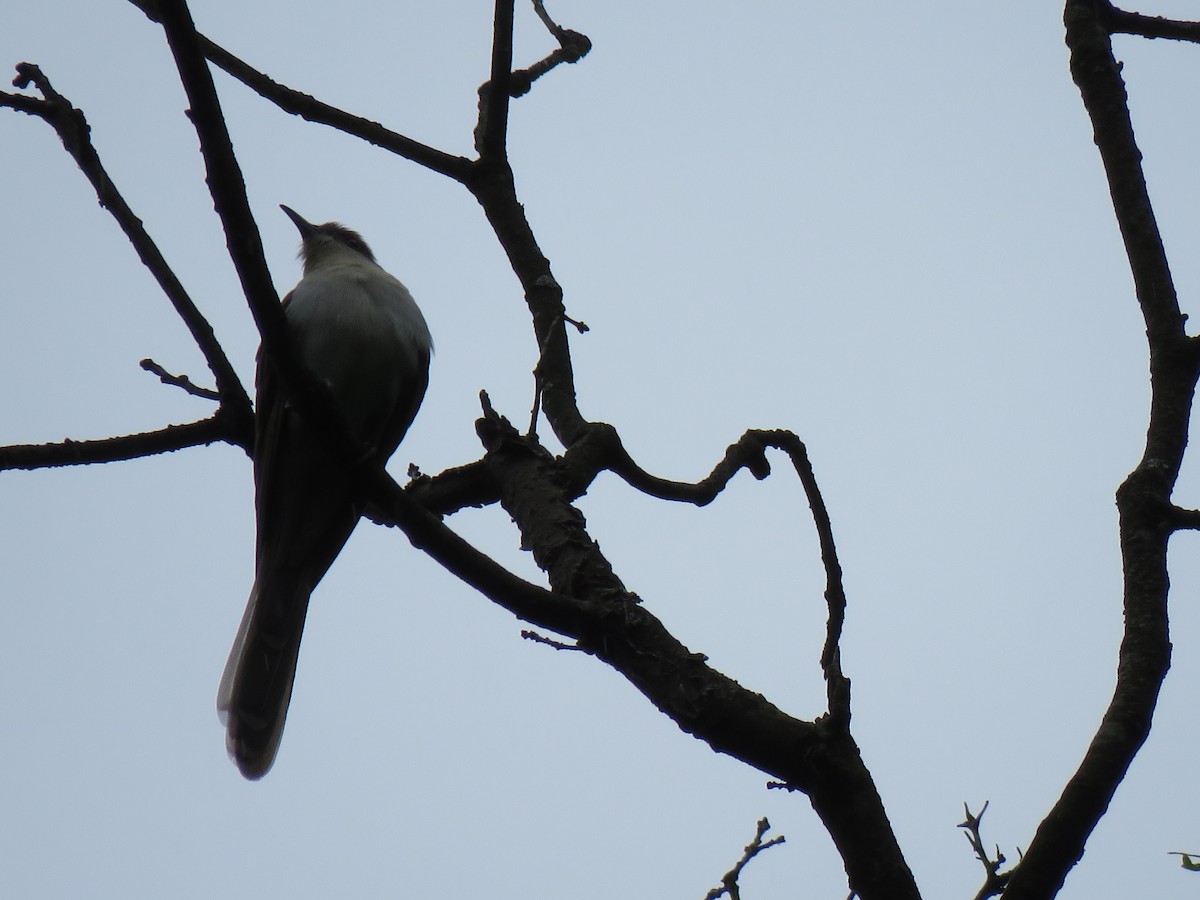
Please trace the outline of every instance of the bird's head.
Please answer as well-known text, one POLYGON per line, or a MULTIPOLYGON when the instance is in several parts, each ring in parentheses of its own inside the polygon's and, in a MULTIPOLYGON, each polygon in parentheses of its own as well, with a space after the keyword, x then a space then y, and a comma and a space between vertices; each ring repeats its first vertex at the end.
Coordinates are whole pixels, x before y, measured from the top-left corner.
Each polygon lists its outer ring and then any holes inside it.
POLYGON ((281 205, 281 209, 286 213, 299 230, 302 240, 299 256, 304 260, 304 269, 306 273, 325 264, 329 264, 349 250, 374 263, 375 259, 372 251, 359 233, 336 222, 330 222, 319 225, 312 224, 286 205, 281 205))

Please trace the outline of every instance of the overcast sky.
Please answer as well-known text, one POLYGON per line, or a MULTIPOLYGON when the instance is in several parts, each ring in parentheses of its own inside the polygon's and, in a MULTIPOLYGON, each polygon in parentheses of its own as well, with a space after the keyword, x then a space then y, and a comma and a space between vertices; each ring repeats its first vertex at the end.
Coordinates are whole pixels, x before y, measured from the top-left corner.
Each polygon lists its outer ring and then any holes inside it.
MULTIPOLYGON (((806 441, 832 515, 850 602, 842 655, 854 689, 854 732, 926 897, 972 897, 983 875, 955 824, 988 799, 984 838, 1014 859, 1080 759, 1112 691, 1121 617, 1114 489, 1140 456, 1148 393, 1143 330, 1087 120, 1068 72, 1059 3, 554 2, 551 13, 595 42, 585 62, 555 71, 513 106, 510 147, 522 202, 586 335, 572 338, 583 414, 615 424, 641 464, 664 477, 699 479, 747 427, 792 428, 806 441)), ((217 683, 253 577, 252 483, 245 454, 223 445, 104 467, 0 474, 1 896, 18 898, 435 897, 702 898, 736 859, 763 814, 789 841, 756 860, 743 877, 748 899, 845 897, 842 865, 803 796, 765 791, 767 777, 685 735, 598 661, 521 640, 521 623, 460 584, 392 531, 363 525, 314 596, 287 731, 273 772, 247 784, 227 759, 214 705, 217 683)), ((337 133, 290 118, 220 73, 216 79, 279 291, 298 279, 297 234, 276 205, 357 228, 422 305, 438 346, 425 406, 391 466, 433 472, 477 458, 478 390, 517 422, 528 417, 537 350, 517 283, 474 200, 459 186, 337 133)), ((139 370, 142 357, 209 383, 185 329, 46 125, 0 109, 0 175, 6 236, 0 258, 0 444, 106 437, 203 418, 212 408, 139 370)), ((764 484, 744 474, 708 509, 663 505, 602 477, 580 505, 620 576, 691 650, 797 716, 821 712, 822 572, 802 493, 782 461, 764 484)), ((96 149, 250 383, 257 338, 211 210, 195 136, 161 31, 123 1, 48 0, 5 9, 0 63, 34 62, 89 117, 96 149)), ((200 30, 278 80, 448 151, 470 155, 476 88, 487 74, 492 4, 208 0, 193 9, 200 30)), ((1200 851, 1195 688, 1200 674, 1200 551, 1187 533, 1172 542, 1174 660, 1152 734, 1062 894, 1064 898, 1195 897, 1200 883, 1168 850, 1200 851)), ((1195 159, 1200 47, 1119 39, 1154 199, 1186 310, 1200 287, 1195 159)), ((502 510, 456 515, 449 524, 518 571, 539 578, 502 510)), ((527 6, 519 7, 517 64, 530 64, 554 46, 527 6)), ((1200 506, 1200 477, 1189 463, 1176 500, 1200 506)), ((1187 16, 1195 4, 1165 2, 1144 12, 1187 16)))

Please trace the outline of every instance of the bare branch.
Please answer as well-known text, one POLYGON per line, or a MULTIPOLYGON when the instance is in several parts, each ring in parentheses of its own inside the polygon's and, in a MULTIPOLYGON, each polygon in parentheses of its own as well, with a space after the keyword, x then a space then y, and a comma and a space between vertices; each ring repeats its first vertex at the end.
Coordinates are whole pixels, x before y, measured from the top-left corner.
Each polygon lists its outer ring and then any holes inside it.
POLYGON ((158 376, 162 383, 180 388, 190 395, 206 399, 219 400, 221 395, 216 391, 197 386, 186 375, 175 375, 168 372, 160 365, 150 358, 144 358, 139 364, 141 368, 158 376))
POLYGON ((522 96, 531 89, 533 82, 562 63, 574 64, 581 60, 591 49, 592 45, 588 37, 578 32, 557 25, 546 10, 543 0, 533 0, 534 9, 548 30, 559 42, 560 48, 528 68, 513 72, 509 93, 514 97, 522 96))
MULTIPOLYGON (((481 508, 498 502, 498 493, 488 474, 486 465, 479 460, 463 466, 451 468, 433 476, 426 476, 410 468, 411 483, 405 487, 407 493, 434 515, 441 517, 450 515, 466 507, 481 508)), ((369 509, 367 515, 374 518, 369 509)), ((388 521, 380 524, 395 524, 388 521)))
POLYGON ((768 445, 762 438, 770 432, 749 431, 727 449, 724 457, 707 477, 694 484, 663 479, 649 474, 634 461, 625 448, 616 429, 607 423, 589 423, 584 434, 569 446, 564 458, 574 480, 573 489, 575 496, 581 495, 600 471, 612 471, 632 487, 652 497, 704 506, 712 502, 740 470, 747 469, 757 480, 764 480, 771 472, 764 451, 768 445))
POLYGON ((150 456, 194 446, 223 442, 238 445, 249 451, 249 445, 225 413, 219 413, 209 418, 184 425, 171 425, 157 431, 93 440, 66 440, 60 443, 36 445, 13 445, 0 448, 0 471, 17 469, 22 470, 115 462, 150 456))
POLYGON ((1118 9, 1105 0, 1099 8, 1104 24, 1111 33, 1121 33, 1140 36, 1152 39, 1161 38, 1193 42, 1200 42, 1200 22, 1169 19, 1157 16, 1148 16, 1118 9))
POLYGON ((38 67, 28 63, 19 64, 14 85, 23 89, 33 84, 43 96, 43 100, 0 92, 0 104, 40 117, 56 130, 64 146, 93 186, 100 204, 110 212, 129 240, 142 262, 155 278, 196 342, 214 376, 219 394, 237 430, 248 434, 252 429, 252 412, 249 398, 209 324, 193 302, 137 216, 133 213, 104 168, 90 138, 90 128, 83 113, 56 91, 38 67))
MULTIPOLYGON (((284 111, 315 123, 329 126, 461 182, 469 176, 472 163, 465 158, 446 153, 390 130, 378 123, 327 104, 311 96, 278 83, 204 36, 197 34, 200 51, 218 67, 284 111)), ((161 22, 158 0, 129 0, 153 22, 161 22)))
POLYGON ((515 0, 495 0, 492 53, 489 80, 480 86, 478 119, 475 130, 475 145, 482 165, 507 165, 507 135, 513 43, 514 11, 515 0))
POLYGON ((1068 0, 1066 8, 1067 39, 1071 52, 1071 70, 1093 124, 1095 140, 1103 161, 1116 217, 1125 246, 1143 315, 1152 337, 1182 336, 1183 322, 1172 277, 1148 191, 1128 109, 1127 96, 1119 65, 1113 57, 1109 37, 1094 9, 1094 4, 1103 0, 1068 0))
POLYGON ((983 843, 981 833, 981 821, 989 805, 986 801, 978 814, 972 814, 968 806, 964 803, 965 820, 957 826, 962 829, 976 856, 985 869, 985 882, 975 896, 975 900, 981 900, 1000 895, 1008 881, 1010 874, 1000 871, 1002 865, 1007 861, 997 846, 994 858, 989 856, 983 843))
POLYGON ((570 644, 548 638, 533 631, 529 630, 522 630, 519 635, 524 639, 537 643, 549 646, 557 650, 582 652, 586 653, 586 649, 576 644, 570 644))
POLYGON ((731 900, 740 900, 739 878, 742 871, 749 861, 763 851, 777 845, 785 843, 786 839, 783 835, 764 842, 763 839, 770 826, 768 819, 764 817, 758 821, 755 835, 751 843, 745 847, 742 857, 721 879, 721 886, 710 890, 705 896, 704 900, 718 900, 727 893, 731 900))
POLYGON ((740 470, 747 469, 759 481, 770 475, 770 465, 764 452, 770 447, 787 453, 804 489, 817 531, 822 561, 826 572, 827 632, 820 661, 827 680, 829 712, 840 727, 849 727, 849 682, 841 672, 839 644, 845 618, 846 604, 842 573, 828 512, 804 444, 794 433, 783 430, 750 430, 728 448, 724 457, 707 477, 694 484, 665 480, 649 474, 635 462, 624 447, 615 428, 605 423, 590 423, 585 436, 568 449, 564 461, 572 477, 571 494, 579 497, 599 471, 609 470, 620 476, 631 486, 654 497, 704 506, 713 501, 740 470))
POLYGON ((1071 71, 1089 115, 1111 193, 1114 211, 1126 248, 1149 343, 1151 379, 1150 419, 1143 458, 1117 491, 1124 580, 1124 633, 1117 665, 1117 683, 1110 703, 1080 765, 1039 827, 1022 860, 1014 868, 1004 894, 1006 900, 1029 900, 1056 895, 1062 886, 1146 738, 1171 655, 1167 607, 1168 592, 1167 545, 1173 526, 1170 501, 1186 445, 1198 366, 1196 342, 1184 335, 1184 324, 1148 192, 1130 118, 1127 95, 1106 24, 1107 0, 1067 0, 1064 16, 1071 71))
POLYGON ((359 472, 366 494, 370 496, 376 513, 402 528, 412 544, 428 554, 453 574, 519 618, 560 634, 574 636, 585 630, 584 624, 593 613, 582 600, 552 592, 518 577, 472 546, 419 504, 380 467, 359 472))
POLYGON ((244 179, 235 155, 208 65, 199 48, 199 41, 186 3, 181 0, 163 0, 159 5, 162 23, 190 105, 189 116, 198 135, 207 173, 206 180, 225 233, 229 253, 265 345, 274 354, 282 354, 286 345, 284 319, 277 294, 267 267, 259 233, 247 199, 244 179))
POLYGON ((1170 511, 1170 517, 1174 528, 1180 530, 1200 530, 1200 510, 1192 509, 1185 509, 1177 507, 1172 507, 1170 511))

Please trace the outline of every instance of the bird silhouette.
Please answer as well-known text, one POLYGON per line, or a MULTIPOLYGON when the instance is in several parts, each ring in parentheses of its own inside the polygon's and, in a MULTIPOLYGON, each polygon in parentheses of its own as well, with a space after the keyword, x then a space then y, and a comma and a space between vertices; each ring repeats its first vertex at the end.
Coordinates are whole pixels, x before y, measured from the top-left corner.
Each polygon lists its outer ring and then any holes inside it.
MULTIPOLYGON (((304 419, 283 394, 270 360, 260 351, 258 362, 254 470, 257 536, 255 581, 219 686, 217 706, 227 730, 227 750, 245 778, 260 779, 275 761, 287 714, 310 596, 347 541, 364 510, 346 466, 319 425, 304 419)), ((335 222, 314 226, 285 205, 281 207, 300 231, 303 277, 283 301, 288 338, 296 359, 329 389, 353 438, 380 464, 389 459, 415 417, 427 388, 432 342, 424 317, 405 286, 380 267, 361 235, 335 222)))

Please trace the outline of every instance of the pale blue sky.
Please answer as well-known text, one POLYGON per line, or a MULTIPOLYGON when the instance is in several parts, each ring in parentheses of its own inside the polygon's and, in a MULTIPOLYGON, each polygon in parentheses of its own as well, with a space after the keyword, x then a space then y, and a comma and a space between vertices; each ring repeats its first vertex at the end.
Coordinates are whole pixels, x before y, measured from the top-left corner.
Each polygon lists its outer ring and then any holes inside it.
MULTIPOLYGON (((573 341, 583 413, 615 424, 644 466, 667 477, 700 478, 746 427, 790 427, 807 441, 839 538, 850 606, 842 654, 854 687, 856 735, 926 897, 973 896, 983 874, 957 829, 963 803, 991 802, 984 838, 1015 857, 1077 763, 1109 697, 1121 622, 1114 489, 1139 457, 1148 391, 1143 333, 1089 127, 1068 72, 1058 4, 1020 0, 999 4, 607 3, 555 0, 550 11, 596 45, 584 63, 556 71, 513 107, 511 145, 520 195, 575 316, 593 329, 573 341)), ((226 758, 213 697, 253 574, 250 465, 241 452, 219 446, 107 467, 0 475, 1 847, 0 896, 27 898, 518 896, 701 898, 736 858, 762 814, 789 840, 751 865, 744 886, 754 899, 846 896, 841 864, 803 797, 764 791, 766 777, 686 736, 597 661, 521 641, 521 624, 458 583, 392 531, 362 526, 314 597, 288 729, 276 767, 262 783, 246 784, 226 758)), ((423 306, 438 345, 426 405, 392 465, 435 472, 479 455, 473 427, 481 387, 516 421, 528 416, 536 350, 516 283, 475 202, 456 184, 280 112, 221 75, 216 78, 279 290, 297 280, 296 233, 276 204, 356 227, 423 306)), ((143 356, 205 382, 204 364, 168 305, 46 125, 0 110, 5 226, 0 324, 0 443, 100 437, 201 418, 210 408, 139 370, 143 356)), ((663 506, 603 478, 580 504, 619 575, 679 637, 723 671, 800 716, 820 712, 821 570, 801 493, 781 462, 765 484, 743 475, 712 508, 663 506)), ((97 150, 249 381, 257 339, 228 262, 162 32, 128 4, 64 1, 6 9, 0 63, 35 62, 89 117, 97 150)), ((209 2, 193 10, 202 31, 277 79, 451 152, 467 154, 490 37, 491 4, 209 2)), ((1174 661, 1152 736, 1062 895, 1066 898, 1193 897, 1200 885, 1167 851, 1200 849, 1193 696, 1200 671, 1198 538, 1181 534, 1172 545, 1174 661)), ((1186 309, 1199 287, 1194 101, 1200 88, 1200 48, 1119 40, 1152 189, 1186 309)), ((454 516, 451 525, 521 572, 536 575, 500 510, 454 516)), ((517 60, 531 63, 552 46, 529 10, 521 6, 517 60)), ((1200 480, 1190 464, 1176 499, 1200 506, 1200 480)), ((1142 11, 1186 16, 1189 3, 1142 11)))

